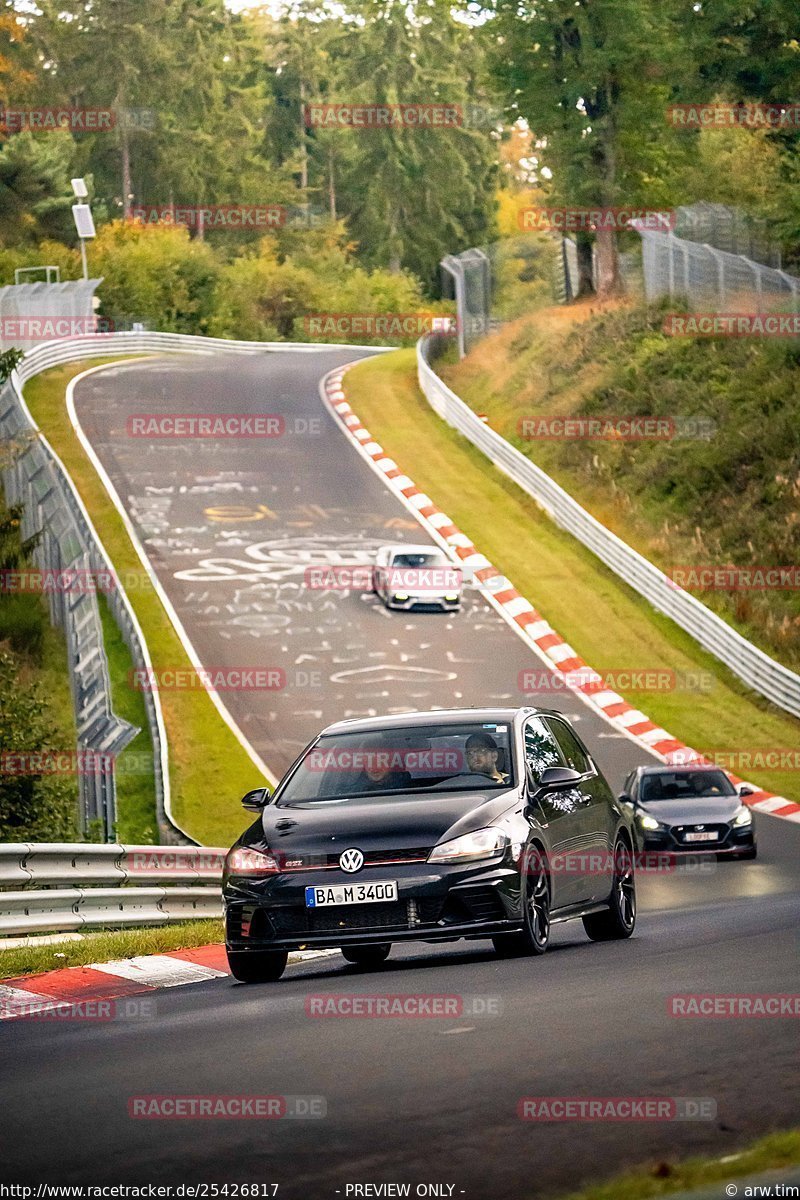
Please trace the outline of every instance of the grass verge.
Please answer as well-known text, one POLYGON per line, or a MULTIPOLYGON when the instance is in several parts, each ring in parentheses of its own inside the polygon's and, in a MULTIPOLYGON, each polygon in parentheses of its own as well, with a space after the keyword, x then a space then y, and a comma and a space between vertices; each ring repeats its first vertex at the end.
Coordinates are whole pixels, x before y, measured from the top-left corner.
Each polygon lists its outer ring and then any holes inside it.
POLYGON ((602 1184, 592 1185, 585 1189, 571 1194, 562 1200, 646 1200, 676 1192, 700 1188, 729 1180, 740 1179, 766 1171, 790 1167, 800 1163, 800 1131, 795 1130, 771 1134, 757 1141, 742 1152, 728 1155, 721 1159, 692 1158, 674 1163, 661 1163, 655 1167, 634 1169, 602 1184))
POLYGON ((116 839, 123 844, 153 844, 159 841, 153 766, 153 746, 148 724, 143 693, 131 688, 129 684, 133 661, 104 596, 97 592, 111 687, 113 712, 120 718, 139 728, 139 732, 118 758, 115 771, 117 807, 116 839))
MULTIPOLYGON (((162 691, 162 706, 168 739, 173 812, 177 821, 198 841, 207 845, 227 844, 240 834, 243 824, 238 802, 241 794, 262 782, 248 755, 222 720, 205 690, 162 691)), ((118 575, 139 581, 139 586, 128 593, 145 636, 155 668, 192 666, 156 592, 145 575, 121 518, 74 433, 66 411, 65 390, 69 380, 97 363, 84 362, 48 371, 27 383, 24 395, 33 416, 70 473, 118 575)), ((141 797, 131 798, 132 825, 141 820, 141 797)), ((117 697, 123 685, 118 681, 117 697)))
POLYGON ((0 949, 0 978, 6 979, 68 967, 85 965, 200 946, 225 941, 222 920, 196 920, 149 928, 93 932, 80 941, 35 946, 0 949))
MULTIPOLYGON (((800 359, 791 339, 672 337, 662 331, 668 304, 649 306, 618 301, 603 306, 591 299, 548 308, 512 322, 479 342, 461 362, 444 362, 440 372, 452 389, 522 453, 544 469, 601 522, 667 573, 678 567, 713 564, 792 566, 800 553, 800 523, 798 519, 800 432, 797 419, 800 359), (661 419, 662 436, 599 438, 553 436, 552 421, 578 417, 607 420, 648 417, 661 419)), ((800 591, 791 586, 700 590, 698 598, 751 641, 796 671, 800 666, 800 591)))
MULTIPOLYGON (((365 361, 347 372, 346 393, 356 413, 387 452, 478 546, 592 667, 603 673, 623 670, 674 671, 677 686, 671 690, 637 691, 625 697, 682 741, 701 751, 749 752, 796 747, 800 724, 746 690, 738 680, 666 617, 658 613, 569 535, 557 527, 523 491, 433 413, 417 386, 414 351, 406 350, 365 361)), ((766 789, 800 800, 798 773, 785 770, 740 770, 766 789)))

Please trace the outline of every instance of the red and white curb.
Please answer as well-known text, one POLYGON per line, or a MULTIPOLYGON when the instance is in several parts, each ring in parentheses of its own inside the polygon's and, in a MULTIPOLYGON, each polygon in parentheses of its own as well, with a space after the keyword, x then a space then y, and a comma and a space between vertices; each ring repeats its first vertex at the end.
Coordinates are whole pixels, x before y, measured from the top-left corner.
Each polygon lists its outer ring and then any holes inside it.
MULTIPOLYGON (((477 549, 468 536, 461 531, 387 454, 362 423, 347 401, 343 386, 344 375, 356 362, 327 374, 319 388, 323 399, 361 454, 440 546, 471 572, 478 588, 488 601, 546 664, 562 673, 565 685, 602 716, 620 732, 666 763, 705 762, 703 755, 687 746, 605 685, 601 675, 590 667, 504 575, 477 549)), ((756 810, 800 822, 800 805, 780 796, 767 792, 753 784, 754 793, 742 800, 756 810)), ((745 782, 728 771, 734 783, 745 782)))
MULTIPOLYGON (((211 944, 205 946, 95 964, 57 969, 41 974, 0 981, 0 1019, 42 1019, 56 1023, 61 1019, 106 1020, 127 1009, 110 1002, 124 1001, 131 997, 145 997, 161 989, 230 976, 224 945, 211 944)), ((290 956, 290 963, 334 955, 337 950, 302 951, 290 956)))

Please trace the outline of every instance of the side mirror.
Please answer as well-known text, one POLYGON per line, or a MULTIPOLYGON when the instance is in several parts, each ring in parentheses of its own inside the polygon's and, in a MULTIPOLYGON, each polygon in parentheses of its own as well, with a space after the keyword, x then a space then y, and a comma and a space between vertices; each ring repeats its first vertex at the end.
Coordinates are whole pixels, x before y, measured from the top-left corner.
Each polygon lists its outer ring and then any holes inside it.
POLYGON ((750 785, 746 783, 743 783, 738 785, 737 789, 739 796, 747 796, 755 794, 755 789, 750 785))
POLYGON ((580 773, 570 768, 558 766, 545 768, 542 772, 537 787, 537 792, 556 791, 568 790, 576 785, 582 777, 580 773))
POLYGON ((618 796, 618 801, 623 804, 632 805, 634 803, 630 795, 622 791, 618 796))
POLYGON ((269 793, 267 787, 263 787, 251 791, 245 794, 241 801, 242 807, 249 811, 260 812, 268 802, 269 798, 269 793))
MULTIPOLYGON (((530 799, 534 801, 548 792, 570 790, 582 777, 579 772, 567 767, 548 767, 543 770, 537 784, 529 770, 528 775, 528 783, 530 791, 530 799)), ((536 816, 533 805, 528 803, 523 810, 524 817, 529 821, 536 816)))

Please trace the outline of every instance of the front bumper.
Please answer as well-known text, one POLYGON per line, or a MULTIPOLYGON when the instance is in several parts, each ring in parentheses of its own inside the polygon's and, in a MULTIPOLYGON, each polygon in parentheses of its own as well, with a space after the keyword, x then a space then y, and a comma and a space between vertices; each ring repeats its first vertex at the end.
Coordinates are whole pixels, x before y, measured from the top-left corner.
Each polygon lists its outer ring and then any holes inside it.
POLYGON ((664 831, 654 831, 644 830, 637 825, 637 837, 642 850, 687 855, 733 855, 754 849, 756 842, 754 824, 739 828, 726 824, 718 824, 707 827, 719 833, 715 842, 694 842, 685 840, 685 834, 693 827, 673 826, 664 831))
POLYGON ((337 870, 289 873, 264 880, 226 879, 224 887, 226 943, 233 950, 320 948, 399 941, 433 941, 472 937, 488 937, 492 934, 522 928, 519 871, 506 864, 468 868, 423 863, 400 868, 389 866, 349 875, 337 870), (385 902, 313 908, 305 907, 305 887, 397 880, 398 900, 385 902))

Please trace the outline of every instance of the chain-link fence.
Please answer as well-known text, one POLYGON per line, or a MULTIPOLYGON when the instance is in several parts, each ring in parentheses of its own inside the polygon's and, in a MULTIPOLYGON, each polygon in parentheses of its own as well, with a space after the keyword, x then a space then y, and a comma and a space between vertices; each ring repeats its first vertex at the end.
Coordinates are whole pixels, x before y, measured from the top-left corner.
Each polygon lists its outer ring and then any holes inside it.
POLYGON ((761 264, 778 269, 782 266, 780 245, 770 240, 768 223, 762 218, 757 218, 738 209, 719 204, 700 201, 688 206, 679 206, 675 211, 675 225, 674 232, 679 238, 707 245, 734 255, 741 255, 761 264))
POLYGON ((797 311, 800 306, 800 280, 779 269, 766 266, 747 257, 681 238, 672 232, 664 233, 638 227, 641 236, 645 293, 648 303, 664 297, 687 302, 694 307, 715 311, 797 311))
POLYGON ((456 300, 458 348, 460 358, 480 339, 506 322, 524 315, 545 304, 569 298, 565 272, 559 261, 561 239, 543 234, 522 233, 479 248, 473 248, 456 255, 446 256, 441 263, 443 295, 456 300))
POLYGON ((56 586, 47 589, 51 621, 63 629, 67 645, 68 667, 77 728, 77 752, 74 762, 79 792, 79 828, 84 837, 97 829, 105 842, 115 838, 116 806, 114 759, 139 731, 112 712, 109 676, 97 595, 83 584, 99 568, 75 510, 75 497, 63 470, 32 424, 13 381, 9 379, 0 390, 0 432, 4 454, 2 477, 7 502, 23 506, 22 536, 27 539, 38 533, 41 537, 33 555, 38 568, 54 580, 65 579, 68 571, 78 583, 73 589, 56 586))
POLYGON ((93 300, 95 290, 102 280, 92 279, 54 283, 44 282, 11 285, 0 288, 0 349, 13 346, 25 351, 50 339, 82 336, 93 332, 97 319, 94 314, 93 300))

